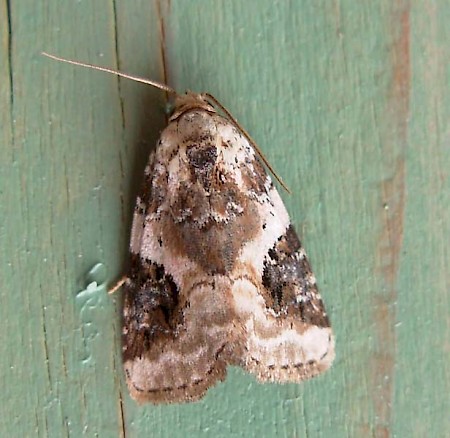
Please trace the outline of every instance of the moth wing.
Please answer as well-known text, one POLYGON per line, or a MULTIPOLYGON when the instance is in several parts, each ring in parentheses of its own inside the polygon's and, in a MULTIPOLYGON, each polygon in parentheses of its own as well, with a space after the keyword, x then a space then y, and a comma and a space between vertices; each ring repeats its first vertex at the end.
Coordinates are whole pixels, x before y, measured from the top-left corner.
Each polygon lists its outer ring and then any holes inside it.
POLYGON ((210 284, 197 287, 190 298, 190 305, 186 306, 167 304, 167 297, 160 293, 163 288, 153 289, 126 289, 125 303, 127 310, 124 317, 124 367, 131 396, 139 402, 170 403, 196 400, 202 397, 208 388, 225 377, 227 361, 225 351, 230 343, 231 328, 228 323, 228 317, 215 309, 208 310, 205 305, 215 290, 210 284), (202 314, 203 318, 198 318, 198 313, 202 314))
POLYGON ((334 360, 334 339, 330 324, 307 257, 294 229, 291 224, 286 210, 276 189, 272 186, 267 192, 271 201, 262 204, 259 214, 267 225, 264 232, 243 250, 242 259, 247 261, 247 270, 249 274, 238 276, 233 286, 236 313, 244 326, 244 335, 241 362, 242 366, 262 381, 297 382, 310 378, 328 369, 334 360))
MULTIPOLYGON (((231 340, 233 332, 230 300, 223 300, 223 291, 229 291, 225 296, 231 297, 231 282, 225 278, 205 280, 204 276, 198 275, 198 267, 183 256, 173 254, 171 245, 161 245, 161 239, 166 237, 153 213, 150 200, 142 201, 147 194, 143 193, 136 205, 131 235, 131 270, 124 292, 123 351, 125 374, 131 396, 138 402, 171 403, 196 400, 202 397, 208 388, 226 376, 226 366, 230 361, 227 357, 228 346, 234 344, 231 340), (211 306, 211 300, 223 305, 211 306), (173 272, 165 271, 167 266, 173 268, 173 272)), ((150 162, 143 187, 155 186, 155 173, 150 162)), ((159 196, 153 192, 152 197, 159 196)))

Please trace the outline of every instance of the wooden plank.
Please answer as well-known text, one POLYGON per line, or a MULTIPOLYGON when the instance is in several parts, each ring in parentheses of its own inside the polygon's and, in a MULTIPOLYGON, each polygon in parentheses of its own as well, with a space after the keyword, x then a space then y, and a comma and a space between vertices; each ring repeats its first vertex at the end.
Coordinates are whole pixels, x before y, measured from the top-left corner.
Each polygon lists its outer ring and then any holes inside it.
POLYGON ((450 434, 449 304, 450 176, 450 103, 447 91, 450 77, 450 7, 445 1, 309 2, 302 0, 275 2, 269 0, 214 2, 201 0, 86 2, 49 0, 45 2, 1 2, 0 119, 1 124, 0 227, 1 328, 4 334, 0 356, 3 396, 0 436, 286 436, 331 437, 446 436, 450 434), (301 385, 260 385, 240 369, 231 369, 227 380, 211 390, 199 404, 137 407, 129 397, 123 379, 120 354, 120 294, 109 299, 102 288, 85 291, 87 271, 99 260, 107 266, 106 280, 112 283, 125 269, 131 214, 145 160, 164 124, 165 93, 99 73, 56 63, 38 55, 43 50, 168 82, 180 90, 209 91, 222 101, 253 136, 294 193, 283 197, 308 251, 337 335, 337 358, 331 372, 301 385))

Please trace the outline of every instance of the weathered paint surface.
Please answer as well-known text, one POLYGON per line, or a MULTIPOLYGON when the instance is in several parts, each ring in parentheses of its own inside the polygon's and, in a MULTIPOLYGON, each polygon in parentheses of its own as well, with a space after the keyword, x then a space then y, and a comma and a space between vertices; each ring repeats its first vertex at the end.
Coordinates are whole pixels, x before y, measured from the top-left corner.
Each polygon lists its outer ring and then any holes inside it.
POLYGON ((444 1, 305 1, 276 2, 272 0, 215 2, 201 0, 86 2, 49 0, 45 2, 3 2, 0 7, 0 136, 0 277, 2 346, 0 356, 3 401, 0 436, 192 436, 441 437, 450 435, 450 373, 449 254, 450 228, 450 44, 450 5, 444 1), (147 156, 165 122, 165 96, 162 92, 95 72, 56 63, 40 56, 42 50, 169 82, 179 90, 209 91, 221 100, 252 135, 294 194, 284 199, 309 255, 336 334, 336 361, 329 373, 301 385, 258 385, 253 378, 236 369, 198 404, 163 407, 137 406, 130 400, 123 379, 120 352, 120 295, 110 298, 94 284, 85 290, 84 274, 98 261, 106 263, 111 283, 120 276, 125 262, 134 200, 147 156))

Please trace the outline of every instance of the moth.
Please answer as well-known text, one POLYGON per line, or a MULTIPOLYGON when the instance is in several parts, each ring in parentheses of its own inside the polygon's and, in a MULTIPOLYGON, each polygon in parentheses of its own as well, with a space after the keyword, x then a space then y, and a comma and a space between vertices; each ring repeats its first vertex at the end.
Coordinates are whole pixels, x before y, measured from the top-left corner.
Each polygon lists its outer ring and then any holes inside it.
POLYGON ((130 241, 130 272, 117 286, 124 286, 123 323, 123 357, 126 379, 132 398, 139 402, 164 403, 185 402, 199 400, 211 386, 224 379, 228 365, 241 366, 262 382, 301 382, 327 370, 334 360, 334 337, 309 262, 279 194, 260 161, 267 164, 249 135, 212 95, 188 92, 181 94, 162 84, 99 67, 51 56, 55 59, 105 71, 152 85, 175 95, 174 109, 145 170, 143 186, 136 203, 130 241))

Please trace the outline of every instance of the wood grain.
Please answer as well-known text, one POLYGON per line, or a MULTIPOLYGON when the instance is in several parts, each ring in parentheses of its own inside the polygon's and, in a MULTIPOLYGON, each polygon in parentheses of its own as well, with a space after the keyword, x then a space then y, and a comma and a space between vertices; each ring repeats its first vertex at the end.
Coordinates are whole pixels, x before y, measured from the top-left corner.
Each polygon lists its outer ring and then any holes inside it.
POLYGON ((150 436, 423 437, 450 436, 450 275, 450 122, 450 5, 444 1, 276 1, 141 1, 3 1, 0 8, 1 57, 0 70, 0 230, 1 328, 3 334, 0 361, 2 383, 1 436, 150 436), (302 385, 259 385, 241 370, 231 369, 227 380, 210 391, 203 401, 189 405, 138 407, 129 397, 123 380, 120 350, 120 295, 106 297, 102 274, 97 289, 85 275, 99 261, 107 267, 106 281, 113 284, 126 267, 131 212, 147 156, 165 122, 166 96, 162 92, 100 73, 57 63, 40 56, 41 50, 164 81, 180 90, 208 91, 215 95, 253 136, 294 194, 283 196, 308 251, 337 336, 337 360, 329 373, 302 385))

